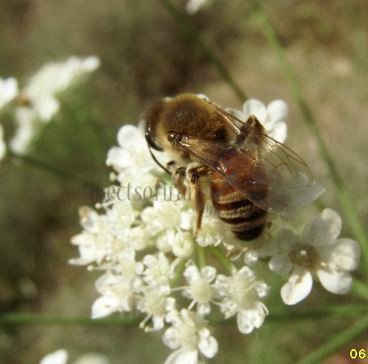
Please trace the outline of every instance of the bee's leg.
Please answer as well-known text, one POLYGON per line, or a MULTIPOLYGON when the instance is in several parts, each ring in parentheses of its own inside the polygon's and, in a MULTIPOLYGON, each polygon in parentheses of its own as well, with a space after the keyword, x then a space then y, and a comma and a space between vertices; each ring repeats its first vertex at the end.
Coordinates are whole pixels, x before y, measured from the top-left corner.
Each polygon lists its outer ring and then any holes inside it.
POLYGON ((240 133, 237 137, 235 142, 237 146, 242 146, 246 140, 250 133, 265 133, 264 127, 262 125, 254 115, 250 115, 247 121, 242 125, 240 129, 240 133))
POLYGON ((190 168, 186 170, 187 178, 187 182, 189 185, 190 191, 189 189, 190 198, 192 202, 197 213, 197 217, 196 224, 194 232, 194 236, 196 236, 201 227, 203 215, 205 208, 205 196, 202 189, 200 181, 201 176, 207 175, 207 170, 200 168, 190 168))
MULTIPOLYGON (((178 167, 175 161, 171 161, 166 164, 166 166, 165 170, 170 174, 174 184, 177 189, 183 194, 185 193, 185 189, 184 180, 186 175, 185 172, 185 167, 178 167)), ((165 183, 162 183, 161 179, 157 177, 156 183, 155 185, 157 190, 162 187, 165 183)))
POLYGON ((179 168, 174 161, 170 161, 167 165, 168 170, 170 171, 173 182, 175 186, 178 190, 181 195, 185 196, 187 188, 185 184, 186 174, 186 168, 181 166, 179 168))

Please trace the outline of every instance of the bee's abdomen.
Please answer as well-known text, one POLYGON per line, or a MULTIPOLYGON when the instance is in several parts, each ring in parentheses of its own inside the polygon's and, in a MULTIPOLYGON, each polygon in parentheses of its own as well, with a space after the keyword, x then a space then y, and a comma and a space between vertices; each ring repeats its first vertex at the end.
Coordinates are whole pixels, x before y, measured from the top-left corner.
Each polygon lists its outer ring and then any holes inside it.
POLYGON ((241 240, 252 240, 260 236, 262 233, 266 224, 267 216, 267 211, 260 208, 252 203, 237 191, 230 187, 220 191, 219 192, 217 183, 211 183, 211 196, 213 205, 219 218, 226 224, 227 224, 234 234, 241 240))

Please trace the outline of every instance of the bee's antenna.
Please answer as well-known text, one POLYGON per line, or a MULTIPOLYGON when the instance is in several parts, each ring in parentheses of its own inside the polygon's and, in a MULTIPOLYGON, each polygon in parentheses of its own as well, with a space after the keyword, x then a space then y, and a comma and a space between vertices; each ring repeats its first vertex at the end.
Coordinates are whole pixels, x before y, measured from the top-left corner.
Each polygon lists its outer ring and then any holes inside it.
POLYGON ((157 165, 161 168, 167 173, 170 175, 171 175, 170 171, 159 162, 156 157, 153 153, 151 148, 149 145, 149 151, 151 156, 157 165))

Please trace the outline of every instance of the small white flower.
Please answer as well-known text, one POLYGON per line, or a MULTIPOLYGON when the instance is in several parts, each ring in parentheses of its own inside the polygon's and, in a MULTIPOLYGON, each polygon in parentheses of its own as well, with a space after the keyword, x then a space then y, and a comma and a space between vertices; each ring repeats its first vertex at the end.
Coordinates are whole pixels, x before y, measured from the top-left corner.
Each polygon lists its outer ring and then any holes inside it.
POLYGON ((193 224, 188 224, 188 218, 193 220, 194 214, 188 214, 188 206, 182 201, 163 201, 159 199, 154 202, 152 207, 148 207, 143 210, 141 214, 141 218, 144 224, 146 229, 152 237, 155 237, 157 248, 166 253, 171 251, 177 258, 187 258, 193 253, 193 235, 185 229, 192 228, 193 224))
POLYGON ((194 244, 192 235, 188 232, 186 232, 178 231, 175 235, 175 239, 174 239, 169 243, 172 247, 172 252, 175 257, 183 259, 185 258, 189 258, 192 254, 194 250, 194 248, 193 244, 194 244))
POLYGON ((151 237, 149 233, 145 227, 144 227, 140 225, 132 227, 128 230, 127 242, 128 240, 129 244, 129 245, 137 251, 139 251, 154 245, 154 243, 151 239, 151 237))
POLYGON ((92 305, 92 318, 99 318, 107 316, 115 312, 128 312, 132 310, 134 302, 134 287, 132 279, 128 279, 120 274, 114 274, 111 272, 107 272, 96 281, 96 290, 102 294, 92 305))
POLYGON ((121 185, 126 186, 129 182, 132 189, 132 197, 139 193, 142 198, 145 192, 143 188, 147 188, 146 195, 151 191, 147 191, 151 188, 152 194, 155 190, 155 186, 158 180, 155 174, 163 173, 150 156, 148 147, 144 135, 142 123, 139 127, 131 125, 125 125, 120 128, 117 138, 119 146, 111 148, 108 153, 106 164, 113 167, 118 174, 117 178, 121 185))
POLYGON ((17 80, 13 78, 8 78, 4 79, 0 77, 0 110, 8 103, 12 101, 17 95, 18 93, 18 89, 17 80))
POLYGON ((292 305, 297 303, 304 299, 311 291, 313 283, 313 274, 319 279, 323 287, 331 293, 340 294, 344 294, 350 291, 352 281, 351 272, 357 269, 360 257, 360 247, 358 243, 352 239, 342 238, 338 239, 342 225, 339 215, 333 209, 326 209, 310 223, 305 226, 302 235, 298 236, 289 230, 281 231, 278 239, 280 243, 280 252, 270 260, 269 265, 270 269, 279 273, 279 274, 289 276, 288 281, 281 289, 281 297, 286 304, 292 305))
POLYGON ((59 103, 55 97, 59 93, 64 91, 78 81, 82 77, 87 74, 96 70, 99 66, 100 62, 98 58, 94 56, 83 58, 72 56, 64 62, 53 62, 45 65, 35 74, 31 78, 25 88, 21 90, 21 95, 28 100, 40 119, 47 122, 57 111, 59 107, 59 103))
POLYGON ((72 238, 72 244, 77 245, 79 249, 80 258, 72 259, 70 263, 78 265, 85 265, 94 262, 99 264, 104 260, 108 260, 112 261, 118 258, 120 253, 125 250, 129 242, 128 238, 131 233, 130 228, 135 218, 135 213, 130 204, 121 202, 117 202, 106 214, 99 214, 92 209, 86 207, 80 208, 80 215, 81 223, 85 230, 72 238))
POLYGON ((132 247, 128 247, 120 251, 112 265, 108 265, 108 269, 113 269, 114 273, 119 275, 126 280, 132 282, 136 278, 137 274, 141 274, 143 271, 143 266, 141 262, 136 262, 136 252, 132 247))
POLYGON ((0 162, 3 159, 6 153, 6 145, 4 140, 3 129, 2 125, 0 123, 0 162))
POLYGON ((10 144, 11 149, 19 153, 24 153, 33 139, 45 123, 49 122, 54 115, 58 112, 60 105, 57 95, 73 85, 87 74, 97 69, 100 62, 98 58, 93 56, 85 58, 81 58, 73 56, 63 62, 55 62, 47 64, 40 69, 37 73, 32 76, 28 83, 19 93, 19 104, 16 108, 15 119, 17 126, 16 132, 10 144))
POLYGON ((256 99, 248 99, 243 105, 242 111, 237 110, 233 109, 226 109, 232 113, 241 120, 246 121, 251 115, 255 115, 256 117, 264 127, 267 134, 282 144, 284 142, 287 136, 287 129, 286 120, 288 112, 288 105, 282 100, 275 100, 267 105, 256 99))
POLYGON ((172 326, 164 332, 163 340, 166 345, 175 351, 166 359, 165 364, 197 364, 202 362, 201 357, 212 358, 217 354, 218 348, 218 344, 216 340, 211 334, 203 318, 198 314, 182 309, 180 313, 176 311, 172 311, 168 314, 166 319, 172 326))
MULTIPOLYGON (((109 364, 109 360, 105 355, 94 353, 87 353, 77 358, 74 364, 109 364)), ((60 349, 56 351, 47 355, 41 360, 40 364, 66 364, 68 359, 68 355, 67 351, 63 349, 60 349)))
POLYGON ((189 0, 186 6, 186 9, 187 13, 192 14, 196 13, 199 9, 203 7, 209 0, 189 0))
POLYGON ((143 263, 145 267, 143 274, 144 280, 147 285, 151 287, 161 288, 167 290, 170 286, 170 281, 173 277, 174 271, 174 266, 163 253, 159 253, 156 255, 146 255, 143 259, 143 263))
POLYGON ((245 266, 238 271, 234 273, 229 277, 222 275, 218 275, 215 285, 218 293, 222 297, 221 310, 227 319, 237 313, 237 323, 239 331, 244 334, 250 334, 255 328, 259 328, 263 323, 268 311, 266 306, 259 300, 267 295, 269 288, 264 282, 257 280, 253 271, 246 266, 245 266))
POLYGON ((142 290, 143 292, 143 297, 138 301, 137 306, 138 310, 142 312, 148 314, 144 320, 139 327, 144 327, 148 330, 160 330, 164 327, 164 323, 166 315, 175 308, 175 299, 167 295, 171 292, 168 290, 160 290, 156 288, 146 288, 142 290), (150 319, 152 319, 152 328, 146 328, 146 322, 150 319))
POLYGON ((267 240, 265 241, 260 241, 255 247, 254 245, 250 246, 246 246, 243 250, 244 254, 243 259, 244 257, 244 262, 246 265, 251 266, 255 265, 260 259, 275 256, 273 255, 277 254, 278 250, 277 246, 273 240, 267 240))
POLYGON ((186 214, 182 215, 182 211, 183 203, 176 201, 164 201, 158 200, 154 202, 152 207, 148 207, 143 210, 141 214, 141 220, 145 223, 146 227, 150 231, 152 235, 157 235, 162 232, 165 232, 169 230, 178 230, 182 225, 186 226, 186 214))
POLYGON ((10 142, 10 149, 16 152, 21 153, 26 151, 30 143, 33 138, 38 132, 41 126, 41 125, 36 119, 34 111, 30 108, 21 107, 17 107, 15 111, 15 121, 17 128, 13 137, 10 142))
POLYGON ((40 364, 66 364, 68 359, 68 355, 67 351, 63 349, 60 349, 47 355, 41 360, 40 364))
POLYGON ((87 353, 77 358, 77 360, 73 363, 76 364, 109 364, 110 362, 108 358, 104 355, 95 353, 87 353))
POLYGON ((183 294, 192 300, 190 307, 197 303, 197 310, 199 314, 203 316, 209 314, 211 310, 210 304, 215 294, 215 290, 213 284, 212 284, 216 277, 216 269, 210 266, 206 266, 199 270, 196 265, 192 264, 186 268, 184 272, 184 276, 189 284, 189 286, 185 288, 183 294))
POLYGON ((233 240, 234 238, 229 229, 221 223, 218 218, 213 216, 205 215, 203 217, 202 226, 200 230, 197 235, 196 241, 199 245, 203 247, 212 246, 216 246, 230 239, 233 240))

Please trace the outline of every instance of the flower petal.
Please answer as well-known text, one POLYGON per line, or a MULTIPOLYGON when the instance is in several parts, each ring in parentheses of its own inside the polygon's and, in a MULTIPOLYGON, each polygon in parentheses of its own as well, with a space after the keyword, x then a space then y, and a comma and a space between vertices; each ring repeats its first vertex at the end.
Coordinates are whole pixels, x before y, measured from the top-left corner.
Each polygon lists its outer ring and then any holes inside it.
POLYGON ((360 246, 357 242, 351 239, 345 238, 336 240, 336 245, 328 246, 327 255, 327 260, 329 265, 338 270, 348 271, 352 271, 357 269, 359 263, 361 251, 360 246))
POLYGON ((216 275, 216 270, 214 267, 210 266, 206 266, 201 269, 201 273, 202 277, 206 279, 207 282, 211 282, 215 279, 216 275))
POLYGON ((293 266, 288 256, 288 254, 282 254, 274 256, 270 259, 269 264, 269 268, 270 270, 278 273, 281 275, 288 275, 292 269, 293 266))
POLYGON ((237 325, 240 332, 244 334, 250 334, 255 328, 259 328, 263 323, 267 312, 263 309, 263 305, 259 302, 253 309, 241 310, 238 312, 237 319, 237 325))
POLYGON ((45 95, 45 96, 38 98, 37 101, 34 106, 40 120, 44 122, 48 122, 58 111, 60 107, 60 104, 58 100, 54 97, 49 95, 45 95))
POLYGON ((62 349, 61 349, 47 355, 41 360, 40 364, 66 364, 68 358, 68 354, 66 350, 62 349))
POLYGON ((18 93, 18 89, 17 80, 13 78, 10 78, 4 79, 0 77, 0 109, 6 104, 11 101, 16 97, 18 93))
POLYGON ((322 211, 322 213, 314 219, 311 223, 306 225, 304 229, 302 237, 302 241, 308 244, 311 244, 319 246, 333 243, 337 238, 341 231, 342 226, 342 222, 340 217, 337 212, 331 209, 327 208, 322 211))
POLYGON ((166 359, 164 364, 198 364, 198 353, 196 350, 188 351, 184 349, 179 349, 170 354, 168 358, 166 359))
POLYGON ((132 158, 130 153, 122 148, 118 147, 112 147, 108 152, 106 163, 108 166, 112 166, 116 169, 122 168, 120 169, 122 169, 130 167, 134 165, 134 162, 132 158))
POLYGON ((3 128, 1 124, 0 125, 0 160, 2 160, 6 153, 6 145, 4 141, 3 134, 3 128))
POLYGON ((286 123, 282 122, 277 122, 279 123, 274 124, 270 130, 266 128, 266 131, 267 129, 269 135, 274 139, 279 142, 282 143, 286 140, 287 136, 287 127, 286 123))
POLYGON ((165 332, 162 338, 165 345, 172 349, 176 349, 179 348, 180 344, 180 339, 178 329, 174 327, 169 327, 165 332))
POLYGON ((200 340, 198 344, 199 349, 202 354, 206 357, 208 358, 212 358, 217 354, 218 350, 218 344, 216 339, 212 336, 210 334, 209 330, 206 329, 201 331, 200 336, 200 340))
POLYGON ((119 129, 117 139, 120 146, 130 151, 135 151, 137 147, 137 143, 140 144, 144 141, 143 134, 136 126, 130 125, 125 125, 119 129))
MULTIPOLYGON (((188 14, 193 14, 197 12, 207 1, 208 0, 189 0, 186 6, 186 10, 188 14)), ((203 96, 201 97, 202 99, 204 95, 200 94, 196 96, 203 96)))
POLYGON ((78 359, 72 364, 110 364, 110 362, 107 356, 101 354, 93 353, 88 353, 78 357, 78 359))
POLYGON ((330 292, 336 294, 345 294, 350 291, 352 282, 352 278, 350 274, 346 272, 340 271, 329 271, 321 269, 317 271, 317 275, 323 287, 330 292))
POLYGON ((102 296, 97 299, 94 302, 92 306, 92 318, 95 319, 104 317, 109 315, 119 310, 120 301, 115 297, 107 296, 102 296))
POLYGON ((186 268, 184 272, 184 276, 188 282, 189 283, 190 283, 200 278, 200 273, 196 265, 192 264, 186 268))
POLYGON ((267 111, 269 118, 272 122, 273 124, 277 122, 282 121, 286 119, 288 114, 288 106, 286 102, 282 100, 274 100, 268 104, 267 111))
POLYGON ((243 111, 247 119, 250 115, 255 115, 258 120, 263 124, 265 122, 267 114, 267 110, 265 105, 260 101, 256 99, 248 99, 243 105, 243 111))
POLYGON ((284 303, 288 305, 293 305, 303 300, 311 292, 313 281, 311 273, 303 268, 299 267, 295 267, 288 281, 281 289, 281 296, 284 303))

